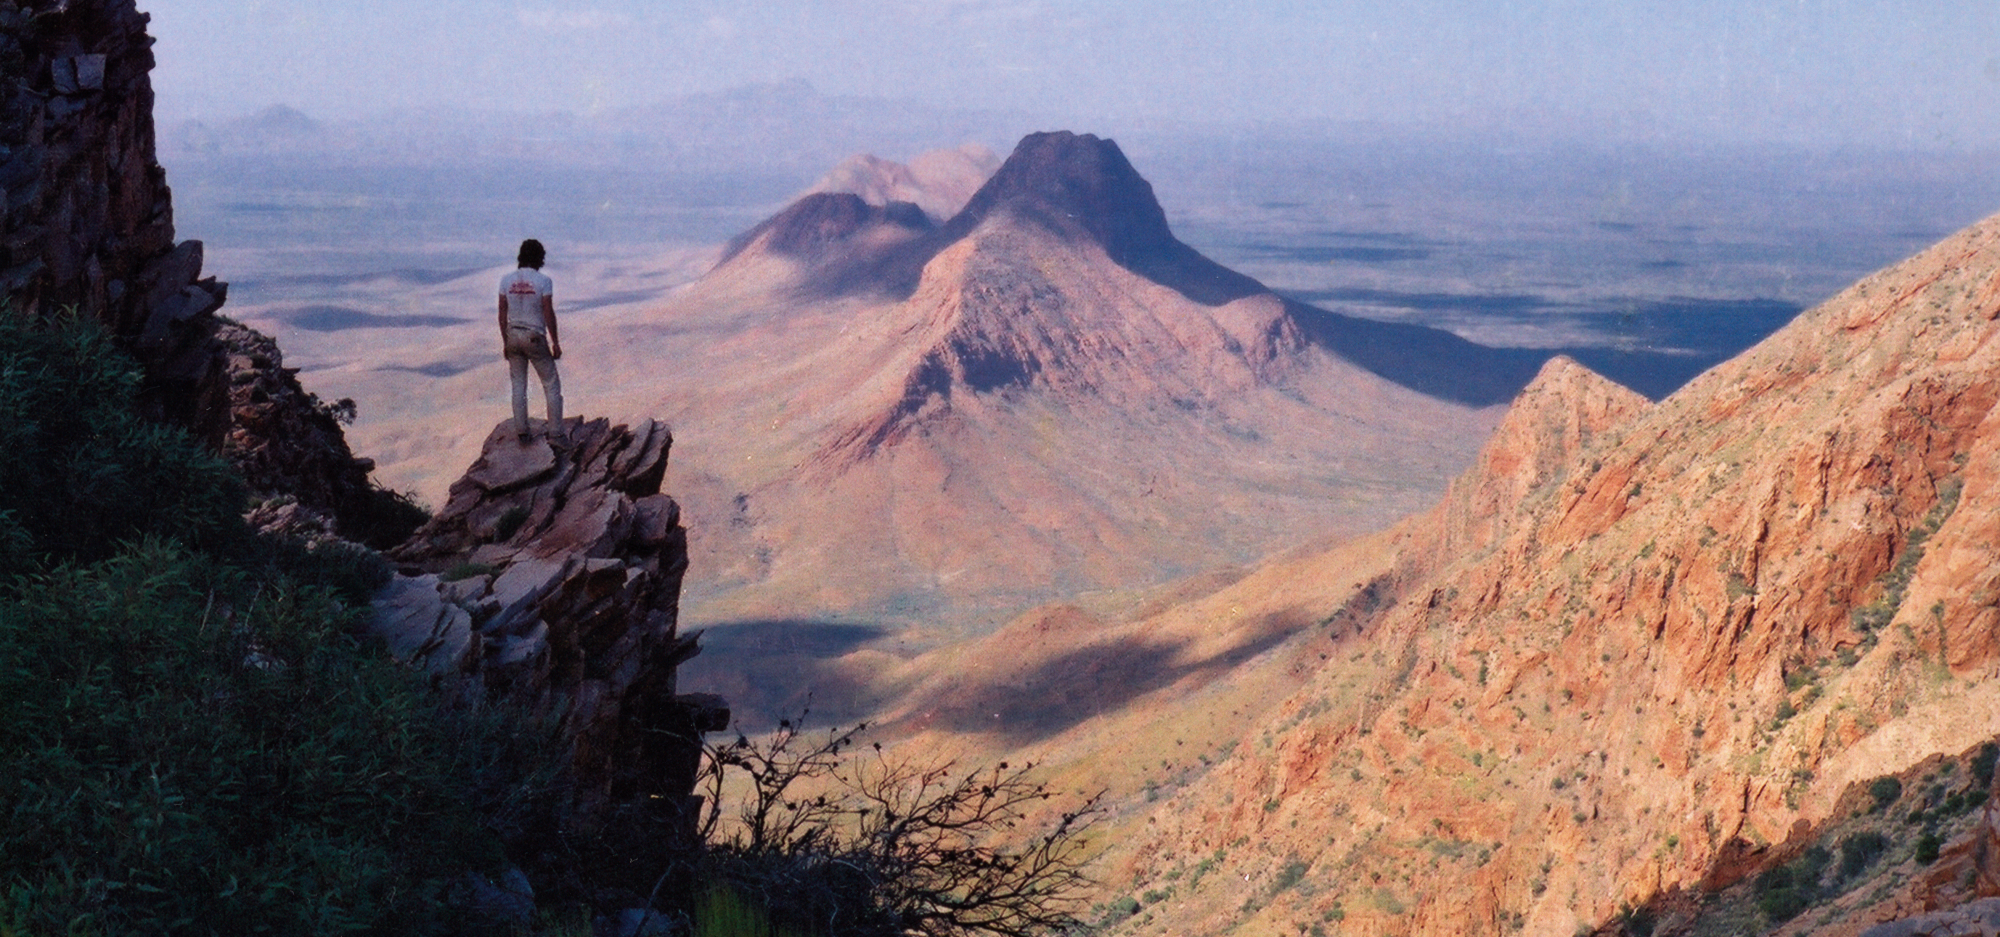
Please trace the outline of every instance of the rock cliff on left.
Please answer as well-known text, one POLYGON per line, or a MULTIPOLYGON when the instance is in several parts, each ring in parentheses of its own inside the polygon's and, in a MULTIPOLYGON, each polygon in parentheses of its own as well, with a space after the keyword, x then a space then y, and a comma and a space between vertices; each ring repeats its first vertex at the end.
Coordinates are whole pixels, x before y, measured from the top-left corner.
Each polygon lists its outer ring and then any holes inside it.
POLYGON ((130 1, 0 0, 0 121, 0 293, 7 295, 12 314, 47 315, 68 307, 103 323, 145 369, 144 403, 149 416, 186 427, 219 449, 228 429, 226 354, 216 338, 214 312, 226 301, 226 284, 202 275, 203 252, 200 241, 175 241, 170 192, 155 156, 149 18, 130 1))
POLYGON ((233 460, 259 498, 297 504, 345 537, 380 545, 400 540, 415 523, 415 509, 371 484, 371 462, 353 457, 341 432, 339 406, 327 406, 301 387, 270 338, 219 317, 228 285, 204 274, 201 241, 176 241, 170 188, 155 155, 150 20, 131 0, 0 0, 0 242, 0 314, 46 317, 70 311, 99 322, 142 368, 141 408, 153 420, 180 426, 233 460))

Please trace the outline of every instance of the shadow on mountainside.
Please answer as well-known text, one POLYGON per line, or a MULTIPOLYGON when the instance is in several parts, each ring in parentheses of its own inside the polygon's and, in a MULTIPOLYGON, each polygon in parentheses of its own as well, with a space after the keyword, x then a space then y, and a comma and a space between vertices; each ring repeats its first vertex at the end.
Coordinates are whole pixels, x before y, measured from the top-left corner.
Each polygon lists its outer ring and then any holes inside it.
POLYGON ((806 619, 774 618, 727 621, 706 626, 701 634, 701 654, 681 667, 683 689, 718 694, 728 700, 737 726, 747 732, 774 727, 780 718, 796 717, 810 705, 813 725, 848 725, 875 711, 870 688, 839 662, 841 658, 891 633, 879 625, 806 619))
POLYGON ((1347 316, 1287 298, 1284 307, 1312 342, 1332 353, 1387 380, 1426 395, 1478 407, 1510 402, 1550 358, 1565 354, 1599 374, 1657 402, 1709 368, 1736 355, 1786 324, 1799 308, 1756 301, 1719 306, 1753 305, 1757 320, 1730 333, 1708 332, 1706 345, 1689 351, 1661 352, 1600 347, 1511 348, 1480 345, 1438 328, 1347 316))
POLYGON ((1309 623, 1306 614, 1296 611, 1266 615, 1245 629, 1238 643, 1209 657, 1187 660, 1190 641, 1155 642, 1135 637, 1075 649, 1041 662, 1024 673, 1002 681, 948 689, 918 706, 912 719, 931 729, 998 736, 1012 746, 1044 740, 1100 714, 1119 711, 1150 693, 1190 681, 1195 688, 1227 675, 1246 662, 1279 645, 1309 623))

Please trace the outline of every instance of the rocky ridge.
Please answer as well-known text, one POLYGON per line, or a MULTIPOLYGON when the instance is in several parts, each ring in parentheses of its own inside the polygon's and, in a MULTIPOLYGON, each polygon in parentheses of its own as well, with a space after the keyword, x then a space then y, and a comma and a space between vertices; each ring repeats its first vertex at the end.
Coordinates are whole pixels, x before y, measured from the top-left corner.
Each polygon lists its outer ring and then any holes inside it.
POLYGON ((1993 704, 2000 656, 1995 383, 2000 344, 2000 219, 1991 219, 1859 284, 1650 408, 1563 365, 1544 372, 1443 506, 1398 528, 1396 566, 1330 608, 1347 623, 1328 632, 1330 662, 1264 724, 1270 745, 1242 752, 1154 815, 1151 832, 1120 852, 1134 887, 1161 888, 1190 858, 1225 849, 1256 884, 1299 862, 1298 880, 1325 883, 1241 906, 1241 889, 1190 890, 1135 931, 1259 932, 1338 915, 1346 928, 1382 933, 1576 933, 1664 892, 1718 888, 1788 858, 1852 785, 2000 734, 1993 704))
POLYGON ((370 477, 374 461, 353 455, 341 427, 355 415, 353 400, 326 403, 300 386, 296 370, 284 366, 282 352, 272 338, 228 319, 217 319, 216 338, 227 353, 229 424, 222 452, 238 468, 251 492, 274 509, 289 505, 316 516, 326 532, 379 549, 399 544, 423 518, 422 511, 402 497, 378 487, 370 477))

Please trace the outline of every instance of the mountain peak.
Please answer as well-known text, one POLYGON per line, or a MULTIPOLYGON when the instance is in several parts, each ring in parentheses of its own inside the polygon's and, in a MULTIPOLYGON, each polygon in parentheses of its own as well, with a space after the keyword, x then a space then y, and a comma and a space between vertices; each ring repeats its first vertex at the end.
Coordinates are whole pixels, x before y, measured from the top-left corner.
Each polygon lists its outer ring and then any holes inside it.
POLYGON ((899 202, 914 203, 937 222, 957 214, 1000 165, 1000 157, 984 146, 968 144, 956 148, 929 151, 901 164, 864 153, 844 159, 810 188, 809 192, 852 193, 871 205, 884 206, 899 202))
POLYGON ((1439 558, 1471 553, 1494 544, 1524 507, 1551 495, 1582 455, 1600 436, 1639 418, 1653 405, 1643 396, 1592 371, 1566 355, 1558 355, 1545 362, 1535 377, 1516 397, 1504 417, 1483 446, 1472 468, 1451 483, 1446 495, 1421 526, 1436 539, 1432 549, 1439 558))
POLYGON ((731 241, 726 248, 721 262, 726 263, 756 244, 770 252, 810 263, 830 259, 871 231, 893 229, 914 233, 929 230, 932 224, 921 208, 909 202, 893 201, 880 206, 868 203, 859 195, 846 192, 816 192, 802 197, 780 212, 731 241))
POLYGON ((1095 243, 1117 264, 1211 307, 1266 290, 1258 281, 1209 260, 1174 237, 1150 183, 1141 176, 1114 141, 1093 135, 1059 131, 1028 134, 961 212, 944 226, 944 235, 956 240, 993 217, 1005 214, 1038 225, 1068 241, 1095 243))
POLYGON ((1059 234, 1086 237, 1104 246, 1113 259, 1123 262, 1126 256, 1158 254, 1176 242, 1150 184, 1137 172, 1115 142, 1092 135, 1061 131, 1030 134, 1022 139, 1005 162, 968 204, 962 214, 972 225, 1003 209, 1029 213, 1031 218, 1059 234))

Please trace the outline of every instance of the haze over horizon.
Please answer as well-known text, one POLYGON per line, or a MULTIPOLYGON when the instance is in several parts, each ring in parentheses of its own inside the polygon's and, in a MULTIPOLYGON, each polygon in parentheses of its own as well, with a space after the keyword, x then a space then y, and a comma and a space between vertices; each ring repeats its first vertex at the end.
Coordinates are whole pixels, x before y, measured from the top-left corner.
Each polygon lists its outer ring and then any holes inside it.
POLYGON ((1703 144, 1783 143, 1810 147, 1963 151, 2000 146, 2000 7, 1970 1, 1898 6, 1829 1, 1758 5, 1537 0, 1500 9, 1463 0, 1434 0, 1379 9, 1361 4, 1058 4, 1034 0, 775 0, 659 6, 628 0, 575 4, 443 0, 419 6, 376 0, 331 6, 219 0, 149 3, 159 65, 153 77, 162 119, 227 119, 283 103, 318 118, 348 119, 413 108, 596 114, 756 84, 805 82, 823 94, 905 100, 932 107, 1004 111, 1112 135, 1182 124, 1220 129, 1262 122, 1367 122, 1399 129, 1703 144))

